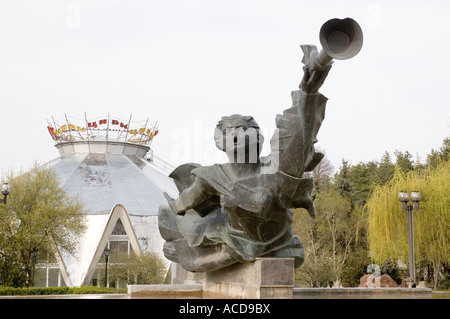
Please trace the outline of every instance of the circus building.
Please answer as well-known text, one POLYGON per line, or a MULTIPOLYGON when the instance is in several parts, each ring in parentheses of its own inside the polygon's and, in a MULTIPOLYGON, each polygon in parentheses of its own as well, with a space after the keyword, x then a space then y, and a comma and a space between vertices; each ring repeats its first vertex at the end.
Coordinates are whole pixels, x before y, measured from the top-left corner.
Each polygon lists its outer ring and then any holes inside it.
POLYGON ((48 130, 61 156, 46 164, 53 168, 59 177, 61 184, 69 195, 78 195, 84 203, 87 213, 86 220, 87 230, 80 239, 77 251, 72 254, 61 251, 53 263, 41 264, 35 278, 37 286, 71 286, 98 285, 104 275, 105 251, 127 253, 134 251, 139 253, 146 252, 155 252, 162 257, 163 239, 159 235, 157 217, 159 206, 166 203, 164 192, 176 197, 178 192, 172 180, 168 175, 173 168, 167 163, 152 154, 151 142, 158 133, 158 125, 152 125, 148 121, 132 121, 132 116, 126 121, 108 116, 92 119, 75 119, 65 115, 62 119, 49 121, 48 130))

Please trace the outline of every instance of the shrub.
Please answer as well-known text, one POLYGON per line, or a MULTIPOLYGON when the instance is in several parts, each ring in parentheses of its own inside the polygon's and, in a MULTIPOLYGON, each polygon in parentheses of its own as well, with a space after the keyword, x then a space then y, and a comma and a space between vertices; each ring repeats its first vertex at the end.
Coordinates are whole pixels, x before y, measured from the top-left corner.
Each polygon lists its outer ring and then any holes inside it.
POLYGON ((125 293, 127 289, 118 289, 101 287, 87 286, 83 286, 81 287, 34 287, 24 288, 4 287, 0 287, 0 295, 6 296, 19 295, 50 295, 73 294, 96 294, 119 293, 125 293))

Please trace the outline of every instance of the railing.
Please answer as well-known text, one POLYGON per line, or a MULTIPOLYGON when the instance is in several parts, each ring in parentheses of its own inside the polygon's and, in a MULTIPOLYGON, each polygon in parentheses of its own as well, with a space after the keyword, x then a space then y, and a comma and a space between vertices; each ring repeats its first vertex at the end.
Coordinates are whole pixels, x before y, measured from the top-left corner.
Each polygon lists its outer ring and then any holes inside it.
POLYGON ((159 168, 165 172, 165 173, 170 174, 176 167, 160 158, 154 155, 149 152, 146 156, 146 160, 152 163, 159 168))

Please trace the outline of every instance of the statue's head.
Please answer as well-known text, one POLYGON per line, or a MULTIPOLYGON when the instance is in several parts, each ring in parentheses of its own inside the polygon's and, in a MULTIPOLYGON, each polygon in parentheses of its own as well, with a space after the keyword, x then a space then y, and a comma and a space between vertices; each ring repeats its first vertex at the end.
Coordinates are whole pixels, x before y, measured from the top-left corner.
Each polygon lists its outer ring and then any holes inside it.
POLYGON ((234 115, 222 117, 216 127, 214 136, 216 147, 225 152, 231 161, 239 163, 254 163, 258 162, 260 151, 261 151, 264 139, 258 124, 251 116, 243 116, 235 113, 234 115))

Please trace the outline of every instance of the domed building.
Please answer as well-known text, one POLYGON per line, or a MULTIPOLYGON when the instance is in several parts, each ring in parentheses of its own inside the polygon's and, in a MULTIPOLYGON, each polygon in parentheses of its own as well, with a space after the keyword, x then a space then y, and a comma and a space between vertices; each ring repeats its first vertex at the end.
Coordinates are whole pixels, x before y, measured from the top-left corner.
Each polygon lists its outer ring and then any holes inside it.
POLYGON ((174 182, 168 176, 173 167, 153 155, 149 145, 158 131, 156 126, 149 126, 147 122, 133 122, 120 120, 109 116, 92 120, 77 120, 66 117, 58 122, 49 122, 48 129, 61 156, 46 164, 52 167, 59 177, 61 184, 70 196, 78 195, 85 205, 87 212, 86 220, 87 230, 80 239, 77 251, 73 255, 60 251, 57 261, 59 271, 56 276, 50 273, 52 269, 47 266, 46 275, 41 274, 39 286, 72 286, 97 285, 104 279, 104 266, 98 264, 104 260, 104 252, 154 252, 164 259, 162 248, 164 242, 158 230, 158 214, 159 206, 167 203, 163 193, 176 197, 178 192, 174 182))

